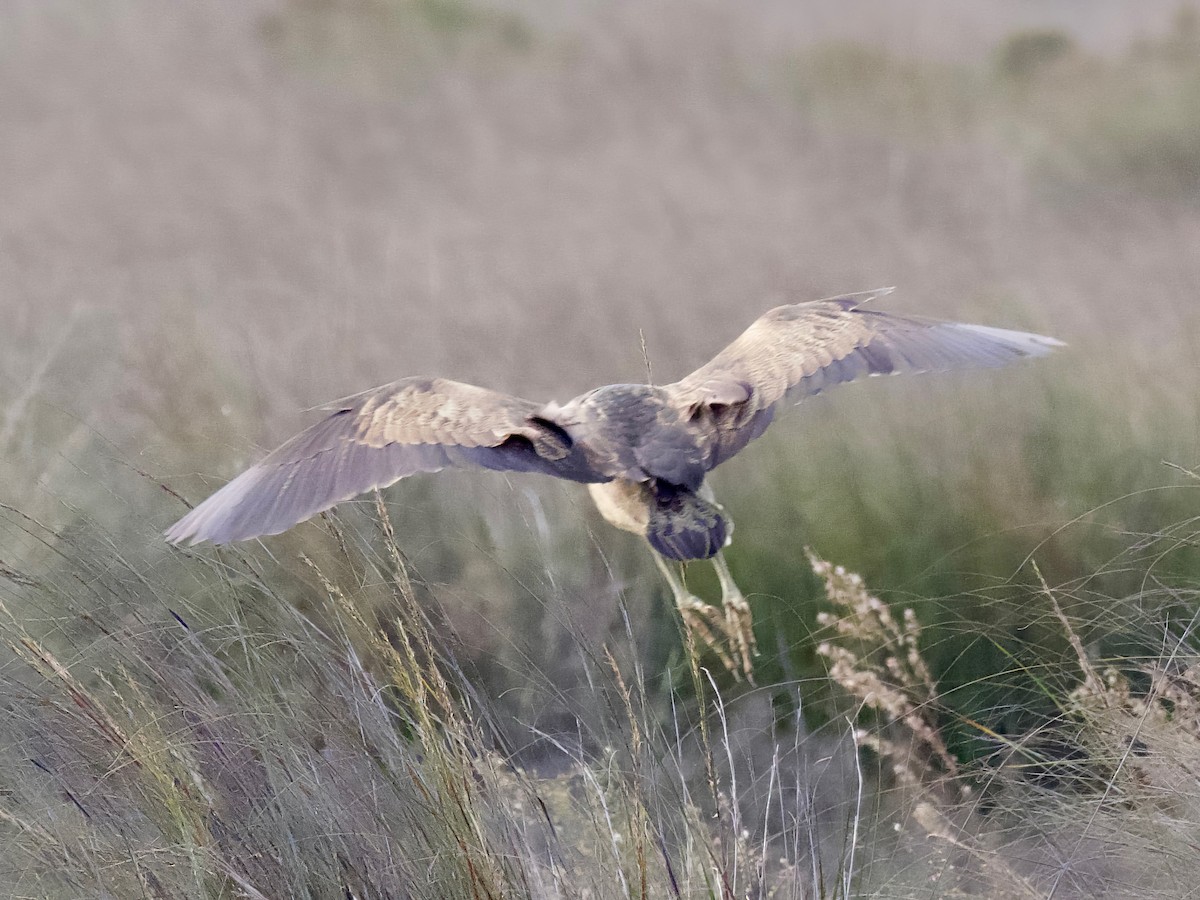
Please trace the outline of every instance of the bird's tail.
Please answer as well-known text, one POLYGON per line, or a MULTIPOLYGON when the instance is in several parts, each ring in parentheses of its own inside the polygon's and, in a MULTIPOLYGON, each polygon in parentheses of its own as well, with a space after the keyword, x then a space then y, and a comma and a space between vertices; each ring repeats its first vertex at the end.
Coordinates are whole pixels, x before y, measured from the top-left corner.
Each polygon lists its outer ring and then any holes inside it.
POLYGON ((653 486, 654 496, 646 533, 646 537, 657 552, 670 559, 685 560, 710 558, 725 546, 732 531, 732 525, 724 516, 721 507, 682 487, 663 482, 655 482, 653 486))

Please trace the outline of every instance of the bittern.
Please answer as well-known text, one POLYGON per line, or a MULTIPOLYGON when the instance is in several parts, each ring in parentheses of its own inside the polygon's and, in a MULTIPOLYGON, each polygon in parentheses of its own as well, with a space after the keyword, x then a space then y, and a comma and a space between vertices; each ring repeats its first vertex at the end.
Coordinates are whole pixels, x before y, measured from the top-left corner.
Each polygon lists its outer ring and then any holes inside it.
POLYGON ((414 474, 467 465, 499 470, 541 473, 586 484, 600 512, 611 525, 646 537, 687 626, 718 651, 728 666, 749 675, 754 647, 748 606, 720 554, 732 535, 732 523, 707 486, 705 475, 764 433, 781 406, 863 376, 1000 366, 1021 358, 1045 355, 1062 342, 1036 334, 887 313, 866 305, 888 289, 778 307, 766 313, 712 360, 677 382, 665 385, 617 384, 596 388, 564 404, 535 402, 442 378, 409 377, 327 406, 330 415, 290 440, 224 486, 168 529, 165 536, 171 543, 211 541, 219 544, 279 533, 340 502, 414 474), (690 594, 672 563, 712 558, 723 594, 719 609, 690 594))

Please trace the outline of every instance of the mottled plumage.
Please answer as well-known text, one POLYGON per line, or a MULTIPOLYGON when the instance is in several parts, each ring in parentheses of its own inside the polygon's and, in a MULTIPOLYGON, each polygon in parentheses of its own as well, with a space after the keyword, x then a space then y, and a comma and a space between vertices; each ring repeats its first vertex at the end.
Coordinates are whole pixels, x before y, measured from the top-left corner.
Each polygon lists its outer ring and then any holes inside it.
POLYGON ((404 379, 330 405, 328 417, 293 438, 212 495, 166 532, 167 540, 224 543, 278 533, 346 499, 410 475, 464 464, 502 470, 540 472, 578 481, 597 481, 578 445, 560 427, 540 417, 541 405, 481 388, 442 379, 417 377, 404 379))
POLYGON ((547 474, 584 483, 630 483, 623 495, 645 505, 645 514, 614 524, 646 534, 657 551, 673 559, 708 558, 722 547, 730 527, 715 504, 698 496, 706 474, 764 432, 781 402, 796 400, 860 376, 1002 365, 1022 357, 1042 355, 1061 343, 1041 335, 895 315, 862 306, 885 290, 775 308, 763 316, 711 361, 678 382, 663 386, 609 384, 562 404, 541 404, 446 379, 413 377, 332 403, 328 417, 296 436, 207 499, 167 531, 167 540, 223 543, 278 533, 337 503, 412 474, 461 465, 547 474))
MULTIPOLYGON (((168 541, 224 543, 277 533, 358 494, 416 473, 463 465, 546 474, 587 484, 604 518, 617 527, 643 534, 658 554, 674 561, 715 557, 725 596, 726 622, 715 625, 738 636, 743 657, 752 643, 746 609, 719 555, 733 528, 707 489, 705 475, 763 433, 781 406, 862 376, 1000 366, 1024 357, 1042 356, 1062 343, 1036 334, 897 315, 863 307, 885 290, 778 307, 765 314, 711 361, 676 383, 660 386, 625 384, 603 386, 563 404, 541 404, 446 379, 411 377, 331 404, 328 417, 296 436, 209 497, 165 532, 168 541)), ((666 566, 661 566, 689 623, 704 630, 694 601, 666 566)))

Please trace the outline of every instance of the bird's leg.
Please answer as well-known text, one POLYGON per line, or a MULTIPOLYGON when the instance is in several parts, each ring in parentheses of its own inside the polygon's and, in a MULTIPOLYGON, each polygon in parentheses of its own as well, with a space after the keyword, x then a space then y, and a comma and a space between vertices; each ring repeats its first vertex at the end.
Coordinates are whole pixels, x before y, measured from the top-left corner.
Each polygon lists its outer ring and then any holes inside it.
POLYGON ((741 666, 730 654, 725 642, 718 639, 716 631, 728 634, 727 624, 720 611, 689 592, 669 562, 656 553, 651 553, 672 591, 675 602, 688 633, 694 636, 698 635, 701 641, 713 649, 725 667, 736 675, 743 671, 746 663, 741 666))
POLYGON ((749 604, 735 582, 722 553, 718 552, 712 559, 722 592, 722 606, 724 613, 724 631, 734 646, 743 672, 748 679, 752 679, 752 657, 757 654, 757 647, 749 604))

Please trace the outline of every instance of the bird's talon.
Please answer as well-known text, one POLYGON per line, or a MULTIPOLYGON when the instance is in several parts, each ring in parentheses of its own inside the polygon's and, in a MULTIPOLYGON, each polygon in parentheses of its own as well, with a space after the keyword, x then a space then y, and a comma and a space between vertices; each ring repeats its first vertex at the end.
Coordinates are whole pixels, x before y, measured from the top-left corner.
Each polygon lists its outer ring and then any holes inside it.
POLYGON ((752 659, 758 652, 752 628, 750 606, 742 595, 726 596, 723 608, 711 605, 694 596, 689 595, 677 597, 677 605, 685 626, 697 640, 712 650, 726 669, 738 679, 745 678, 753 684, 753 668, 752 659))
POLYGON ((745 664, 730 652, 730 645, 736 644, 730 638, 727 622, 721 614, 721 610, 704 602, 695 596, 682 596, 677 599, 677 605, 684 625, 694 638, 713 651, 726 669, 739 678, 745 664))

